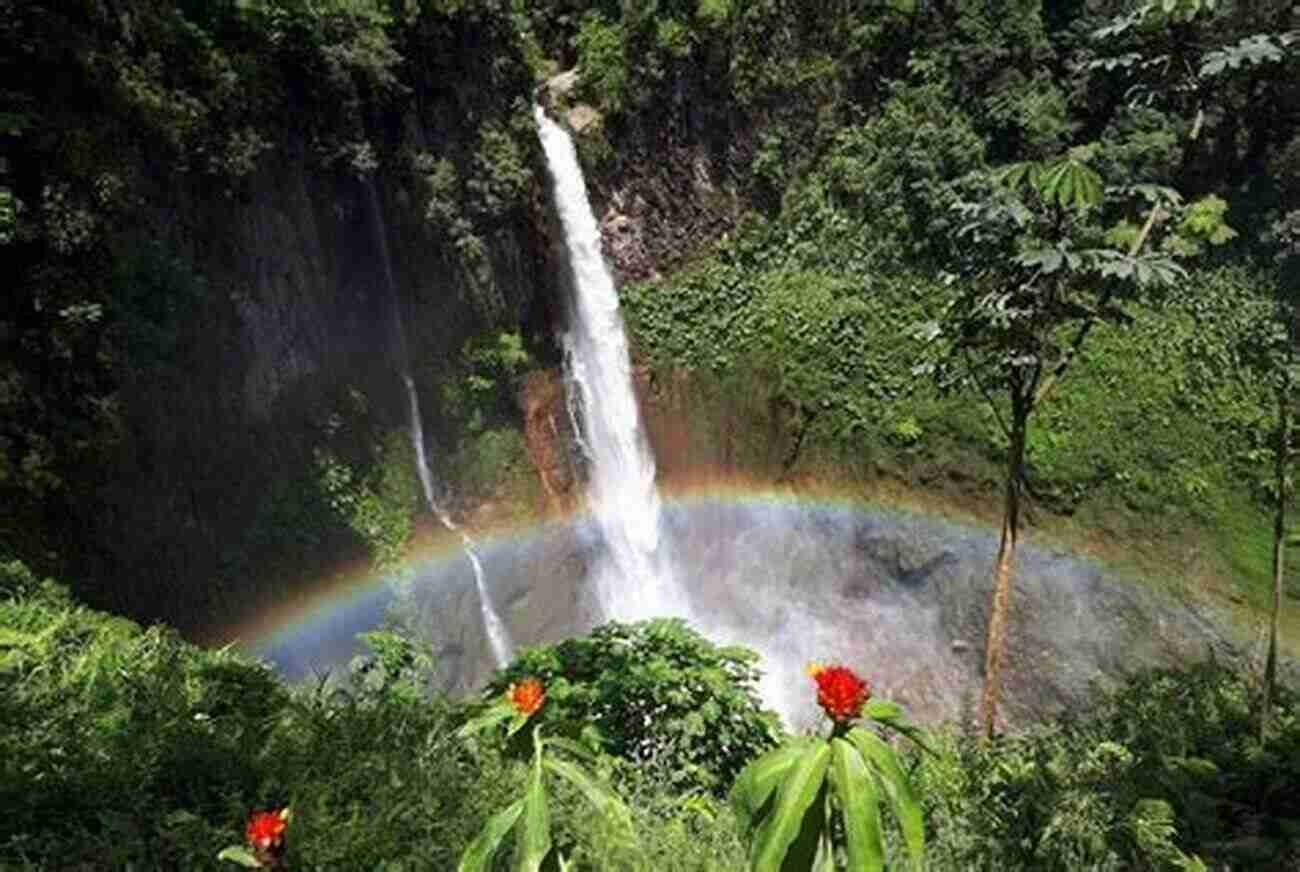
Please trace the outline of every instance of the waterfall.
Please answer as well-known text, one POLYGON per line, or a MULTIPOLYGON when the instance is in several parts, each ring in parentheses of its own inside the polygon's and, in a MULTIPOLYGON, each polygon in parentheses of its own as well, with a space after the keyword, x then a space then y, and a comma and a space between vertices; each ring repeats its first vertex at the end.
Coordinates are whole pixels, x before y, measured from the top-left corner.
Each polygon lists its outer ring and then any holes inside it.
POLYGON ((598 600, 605 616, 627 621, 658 615, 688 616, 687 604, 677 585, 661 538, 663 534, 654 460, 645 436, 633 388, 629 353, 613 279, 603 257, 599 229, 588 200, 585 183, 573 143, 566 131, 548 118, 540 106, 533 108, 553 185, 553 197, 563 230, 573 282, 568 304, 569 328, 562 336, 571 403, 579 424, 579 444, 589 460, 588 506, 608 549, 594 573, 598 600))
POLYGON ((473 538, 453 521, 450 515, 435 497, 431 473, 428 467, 418 396, 413 379, 408 372, 403 377, 408 397, 410 417, 410 437, 414 448, 418 475, 426 505, 445 528, 458 535, 471 566, 480 605, 480 611, 486 635, 497 667, 502 668, 509 664, 513 646, 507 629, 495 610, 487 592, 482 564, 473 538))
POLYGON ((502 669, 511 659, 512 644, 504 624, 494 608, 487 592, 482 564, 471 536, 457 525, 435 497, 432 476, 428 465, 418 393, 409 366, 409 355, 396 290, 396 285, 382 212, 373 181, 367 178, 366 183, 376 242, 380 252, 386 288, 389 298, 398 366, 408 399, 409 433, 415 456, 417 472, 426 504, 445 528, 459 536, 472 570, 485 631, 496 666, 502 669))

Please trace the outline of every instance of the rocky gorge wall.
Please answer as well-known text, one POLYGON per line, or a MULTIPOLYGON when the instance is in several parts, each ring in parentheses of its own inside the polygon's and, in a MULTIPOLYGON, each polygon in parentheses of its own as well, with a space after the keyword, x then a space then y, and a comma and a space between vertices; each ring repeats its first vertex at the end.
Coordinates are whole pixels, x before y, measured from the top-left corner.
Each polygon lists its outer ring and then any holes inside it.
POLYGON ((541 189, 472 225, 478 248, 469 264, 443 223, 429 216, 427 182, 410 154, 450 154, 447 165, 456 167, 458 140, 473 140, 473 127, 446 122, 453 106, 420 118, 414 104, 403 114, 402 140, 383 144, 384 161, 369 170, 323 166, 308 143, 290 136, 259 161, 257 169, 228 188, 216 188, 201 178, 157 171, 130 245, 156 249, 186 266, 200 289, 189 309, 179 314, 176 354, 160 367, 125 372, 120 397, 129 426, 91 498, 77 507, 86 537, 78 563, 80 573, 114 581, 116 599, 129 601, 139 616, 186 626, 204 602, 243 589, 262 558, 313 561, 314 531, 321 519, 307 516, 315 450, 331 441, 360 462, 382 433, 406 430, 410 415, 399 375, 406 369, 415 377, 434 464, 447 461, 457 435, 441 401, 443 384, 464 377, 458 357, 463 343, 493 326, 549 336, 550 278, 541 189))

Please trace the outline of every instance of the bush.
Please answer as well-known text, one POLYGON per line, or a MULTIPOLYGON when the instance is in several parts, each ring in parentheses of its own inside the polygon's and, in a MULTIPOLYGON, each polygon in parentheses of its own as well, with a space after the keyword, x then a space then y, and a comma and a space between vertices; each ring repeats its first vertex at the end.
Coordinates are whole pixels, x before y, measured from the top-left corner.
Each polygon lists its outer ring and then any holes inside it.
POLYGON ((698 789, 724 795, 740 770, 753 756, 775 745, 778 730, 776 714, 763 711, 756 692, 757 655, 745 648, 714 646, 679 619, 657 619, 630 624, 612 622, 596 629, 590 636, 527 649, 493 680, 486 694, 497 697, 514 680, 533 675, 547 686, 549 718, 567 725, 574 735, 594 726, 606 751, 648 772, 661 783, 678 791, 698 789))
POLYGON ((287 694, 268 670, 226 651, 206 652, 185 645, 164 628, 142 629, 128 621, 80 608, 51 586, 35 597, 0 601, 1 671, 5 679, 0 697, 0 802, 7 811, 0 825, 0 855, 23 859, 41 869, 73 866, 80 858, 100 867, 122 868, 136 861, 152 867, 199 865, 225 822, 238 819, 257 793, 259 755, 287 694), (199 843, 187 842, 183 834, 192 833, 199 843))
POLYGON ((194 649, 163 628, 147 628, 78 606, 49 585, 35 595, 0 600, 0 806, 0 865, 7 869, 147 868, 216 869, 220 846, 242 842, 244 821, 251 810, 292 806, 286 856, 291 868, 453 868, 458 855, 515 777, 494 752, 468 753, 450 739, 457 720, 449 703, 419 692, 413 680, 421 659, 409 643, 387 634, 370 634, 372 655, 356 662, 347 688, 320 687, 289 691, 266 667, 229 652, 194 649))
POLYGON ((1220 867, 1247 870, 1291 869, 1300 857, 1300 806, 1294 787, 1300 783, 1300 707, 1293 692, 1280 692, 1277 732, 1265 746, 1256 741, 1250 677, 1214 661, 1186 668, 1139 671, 1113 692, 1099 695, 1092 708, 1075 719, 990 743, 952 731, 936 733, 929 742, 939 755, 916 759, 914 774, 932 832, 929 853, 934 868, 1060 869, 1197 869, 1195 856, 1220 867))

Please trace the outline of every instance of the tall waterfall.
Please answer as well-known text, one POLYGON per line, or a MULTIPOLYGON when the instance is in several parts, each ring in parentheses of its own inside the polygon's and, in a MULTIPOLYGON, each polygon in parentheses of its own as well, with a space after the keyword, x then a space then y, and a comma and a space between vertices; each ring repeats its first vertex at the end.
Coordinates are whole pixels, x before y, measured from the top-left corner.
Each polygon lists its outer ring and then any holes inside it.
POLYGON ((499 668, 509 664, 512 647, 508 632, 493 606, 487 592, 483 568, 472 537, 457 525, 435 497, 432 476, 428 465, 418 393, 409 368, 409 357, 401 315, 398 306, 395 280, 382 212, 373 181, 367 179, 366 184, 373 221, 372 225, 381 257, 386 288, 391 308, 397 360, 408 401, 410 437, 415 455, 417 472, 426 504, 446 529, 459 535, 473 573, 486 635, 496 664, 499 668))
POLYGON ((687 603, 674 578, 670 559, 663 545, 661 515, 654 460, 644 433, 633 388, 629 354, 613 280, 601 251, 601 239, 573 142, 565 130, 550 120, 539 105, 534 111, 553 184, 555 205, 562 225, 573 281, 569 304, 569 330, 562 336, 571 396, 575 401, 581 446, 589 460, 588 505, 607 546, 606 557, 595 570, 596 591, 605 616, 625 621, 660 615, 688 615, 687 603))

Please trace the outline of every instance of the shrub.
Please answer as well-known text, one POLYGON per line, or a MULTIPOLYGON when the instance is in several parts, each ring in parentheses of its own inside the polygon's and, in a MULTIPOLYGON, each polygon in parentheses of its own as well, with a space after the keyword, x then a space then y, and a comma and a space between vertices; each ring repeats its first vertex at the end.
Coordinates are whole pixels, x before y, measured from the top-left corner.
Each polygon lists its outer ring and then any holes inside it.
POLYGON ((901 709, 894 703, 870 698, 869 684, 845 666, 812 664, 809 671, 817 686, 817 701, 832 722, 831 735, 797 736, 753 761, 739 776, 732 793, 732 804, 751 837, 750 860, 753 872, 816 872, 835 868, 835 856, 843 853, 850 869, 871 872, 883 871, 884 855, 880 808, 887 800, 902 833, 910 868, 920 870, 924 855, 925 834, 921 810, 894 748, 873 730, 859 724, 865 720, 915 738, 919 731, 903 721, 901 709))
POLYGON ((1158 669, 1136 673, 1115 691, 1097 696, 1092 708, 1071 720, 989 742, 947 730, 933 734, 929 743, 939 754, 916 759, 913 774, 931 831, 929 858, 936 869, 994 868, 1011 870, 1140 869, 1202 869, 1198 857, 1232 869, 1288 869, 1300 855, 1294 785, 1300 782, 1300 724, 1294 693, 1282 692, 1277 734, 1263 747, 1254 738, 1250 683, 1244 675, 1213 661, 1183 669, 1158 669))
POLYGON ((776 744, 777 715, 762 710, 756 691, 756 653, 740 647, 716 647, 678 619, 655 619, 631 624, 611 622, 582 637, 526 650, 494 679, 487 692, 493 698, 519 677, 537 676, 547 685, 552 717, 575 735, 593 726, 605 751, 643 768, 673 790, 701 789, 721 795, 729 789, 737 773, 752 757, 776 744))

